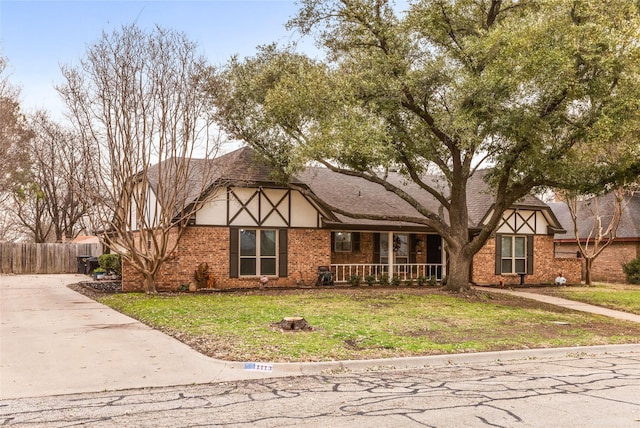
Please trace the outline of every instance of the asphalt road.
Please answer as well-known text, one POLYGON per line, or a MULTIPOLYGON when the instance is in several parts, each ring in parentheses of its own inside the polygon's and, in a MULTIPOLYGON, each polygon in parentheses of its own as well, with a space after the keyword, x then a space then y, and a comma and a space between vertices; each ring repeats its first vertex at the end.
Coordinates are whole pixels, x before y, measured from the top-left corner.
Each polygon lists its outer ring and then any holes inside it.
POLYGON ((0 401, 0 425, 16 427, 67 427, 71 426, 98 427, 192 427, 213 426, 236 427, 502 427, 640 427, 640 353, 586 355, 476 364, 459 364, 412 370, 379 371, 226 382, 214 384, 29 398, 0 401))

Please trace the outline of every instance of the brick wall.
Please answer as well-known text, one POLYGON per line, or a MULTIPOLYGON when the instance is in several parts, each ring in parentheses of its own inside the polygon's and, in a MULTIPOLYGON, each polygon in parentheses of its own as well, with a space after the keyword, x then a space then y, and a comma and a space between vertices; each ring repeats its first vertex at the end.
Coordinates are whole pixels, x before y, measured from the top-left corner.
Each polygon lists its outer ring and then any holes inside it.
MULTIPOLYGON (((532 275, 526 275, 525 284, 551 284, 560 272, 566 277, 568 283, 581 283, 581 271, 580 262, 571 258, 555 258, 554 253, 554 242, 552 236, 535 235, 534 240, 534 270, 532 275)), ((503 283, 507 285, 520 283, 520 275, 495 275, 495 238, 490 238, 485 245, 474 257, 472 275, 472 281, 480 285, 486 285, 503 283)))
MULTIPOLYGON (((186 228, 173 257, 164 263, 157 278, 157 291, 175 291, 182 285, 187 285, 194 280, 194 273, 200 263, 205 262, 210 266, 208 272, 214 275, 216 288, 246 288, 262 286, 258 278, 229 278, 229 229, 225 227, 213 227, 195 226, 186 228)), ((310 229, 290 229, 288 233, 288 278, 270 278, 266 286, 294 286, 301 283, 316 284, 318 266, 330 264, 330 232, 326 230, 310 229)), ((123 291, 143 291, 141 278, 125 260, 123 264, 123 291)))
MULTIPOLYGON (((209 272, 215 276, 215 288, 247 288, 263 286, 257 278, 229 278, 229 229, 225 227, 216 227, 194 226, 186 229, 173 257, 164 264, 158 276, 157 287, 159 291, 169 291, 176 290, 182 285, 187 285, 194 280, 194 273, 200 263, 205 262, 209 265, 209 272)), ((324 265, 348 263, 371 263, 373 258, 373 233, 361 233, 360 251, 348 253, 332 253, 330 231, 318 229, 289 229, 288 234, 288 278, 270 278, 266 286, 290 286, 315 284, 318 266, 324 265)), ((552 283, 559 272, 563 273, 569 283, 579 283, 582 278, 581 260, 574 258, 555 258, 554 253, 554 245, 553 238, 549 236, 534 236, 534 274, 526 277, 525 282, 529 284, 541 284, 552 283)), ((517 284, 521 281, 519 275, 495 275, 495 239, 491 238, 481 250, 474 256, 473 264, 472 281, 478 284, 517 284)), ((631 260, 639 254, 640 243, 627 243, 623 252, 619 249, 603 255, 598 266, 598 272, 611 272, 614 266, 621 272, 619 257, 631 260)), ((123 259, 123 291, 142 291, 143 287, 140 275, 136 274, 127 262, 123 259)), ((417 263, 424 263, 426 256, 425 251, 417 257, 417 263)))
MULTIPOLYGON (((592 267, 592 281, 605 282, 619 282, 623 283, 627 280, 622 269, 622 264, 627 263, 640 255, 640 241, 615 241, 610 245, 594 260, 592 267)), ((578 249, 577 244, 565 243, 558 243, 556 246, 556 254, 569 255, 574 259, 578 249)), ((585 279, 584 261, 580 260, 582 267, 582 279, 585 279)))
POLYGON ((345 252, 335 252, 333 247, 331 250, 331 262, 334 264, 368 264, 373 263, 373 244, 374 240, 373 238, 374 234, 372 233, 360 232, 360 247, 359 251, 345 252))

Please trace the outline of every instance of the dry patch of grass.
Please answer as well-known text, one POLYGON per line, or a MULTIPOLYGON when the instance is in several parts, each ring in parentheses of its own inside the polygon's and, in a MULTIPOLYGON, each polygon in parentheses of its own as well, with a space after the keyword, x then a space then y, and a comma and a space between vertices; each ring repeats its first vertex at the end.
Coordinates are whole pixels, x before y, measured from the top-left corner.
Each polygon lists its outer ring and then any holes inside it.
POLYGON ((429 288, 359 288, 337 289, 258 291, 201 295, 184 294, 149 296, 142 294, 119 294, 100 297, 101 302, 181 340, 204 354, 221 359, 239 361, 318 361, 379 358, 499 350, 640 342, 640 325, 569 310, 511 296, 486 294, 453 295, 429 288), (302 316, 315 328, 309 332, 284 332, 271 325, 287 316, 302 316))

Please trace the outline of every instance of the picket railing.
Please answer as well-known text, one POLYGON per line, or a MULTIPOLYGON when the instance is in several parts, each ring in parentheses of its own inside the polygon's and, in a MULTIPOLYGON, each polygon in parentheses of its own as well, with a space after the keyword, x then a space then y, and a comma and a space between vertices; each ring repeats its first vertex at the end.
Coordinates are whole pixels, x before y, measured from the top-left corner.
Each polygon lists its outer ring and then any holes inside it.
POLYGON ((334 276, 333 278, 336 283, 348 282, 352 276, 357 275, 363 280, 368 276, 374 276, 377 282, 382 275, 386 275, 389 279, 395 276, 399 277, 403 282, 409 279, 415 280, 419 277, 431 278, 432 277, 439 281, 443 278, 443 264, 393 264, 393 273, 389 276, 389 268, 388 264, 331 264, 331 270, 334 276))

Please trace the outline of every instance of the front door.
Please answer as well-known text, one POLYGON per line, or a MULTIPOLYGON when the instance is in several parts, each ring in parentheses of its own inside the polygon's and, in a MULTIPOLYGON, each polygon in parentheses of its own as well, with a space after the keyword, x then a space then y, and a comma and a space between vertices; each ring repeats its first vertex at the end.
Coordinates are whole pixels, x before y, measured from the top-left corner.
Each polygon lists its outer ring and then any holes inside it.
POLYGON ((438 278, 442 278, 442 240, 441 236, 429 234, 426 238, 426 261, 428 265, 438 265, 436 266, 428 266, 429 276, 434 275, 438 278))

